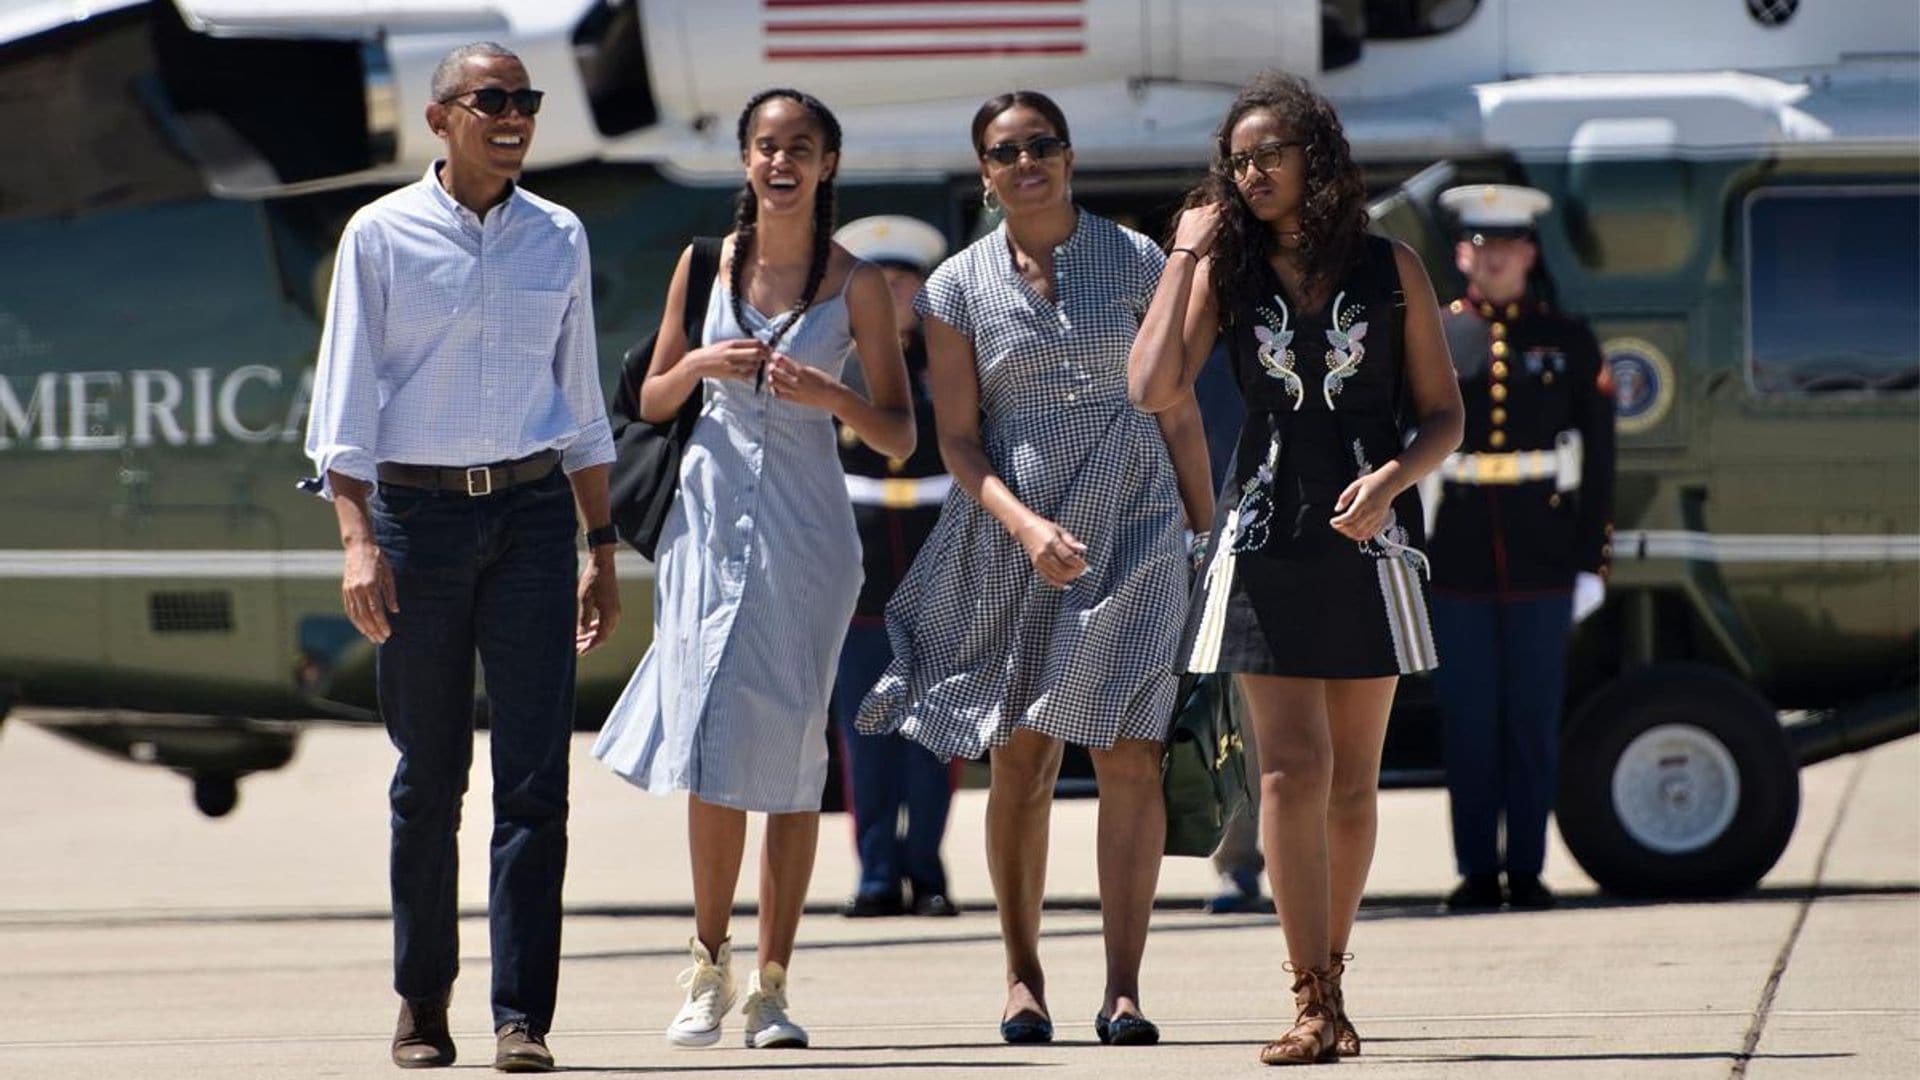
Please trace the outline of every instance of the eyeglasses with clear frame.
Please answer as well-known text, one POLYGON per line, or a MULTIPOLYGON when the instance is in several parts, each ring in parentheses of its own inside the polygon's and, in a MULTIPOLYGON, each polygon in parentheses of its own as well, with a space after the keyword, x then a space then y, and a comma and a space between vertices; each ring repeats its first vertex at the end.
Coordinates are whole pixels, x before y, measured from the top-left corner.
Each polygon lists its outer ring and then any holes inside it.
POLYGON ((1251 150, 1228 155, 1226 162, 1229 175, 1238 180, 1244 178, 1250 168, 1266 173, 1280 168, 1284 161, 1287 147, 1305 147, 1307 142, 1299 140, 1265 142, 1251 150))

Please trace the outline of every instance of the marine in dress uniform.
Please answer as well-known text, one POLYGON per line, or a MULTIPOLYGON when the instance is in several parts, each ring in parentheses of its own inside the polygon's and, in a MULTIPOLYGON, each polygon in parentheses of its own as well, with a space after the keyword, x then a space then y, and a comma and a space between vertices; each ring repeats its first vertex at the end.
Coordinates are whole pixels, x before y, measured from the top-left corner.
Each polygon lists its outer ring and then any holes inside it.
POLYGON ((1434 688, 1445 726, 1444 748, 1456 862, 1463 881, 1447 899, 1452 909, 1497 908, 1504 900, 1515 907, 1550 907, 1554 896, 1541 882, 1547 821, 1556 794, 1557 754, 1570 626, 1601 602, 1610 554, 1614 438, 1612 381, 1593 334, 1583 322, 1555 310, 1526 287, 1538 255, 1532 232, 1534 219, 1552 205, 1545 192, 1506 185, 1473 185, 1444 192, 1440 204, 1457 216, 1462 232, 1455 258, 1471 284, 1466 296, 1449 304, 1443 320, 1466 411, 1465 439, 1437 472, 1438 506, 1432 508, 1433 626, 1444 663, 1434 674, 1434 688))
POLYGON ((881 265, 895 294, 916 421, 922 435, 912 456, 891 459, 867 447, 850 429, 841 429, 841 459, 863 549, 864 581, 841 655, 832 702, 832 717, 845 752, 848 806, 852 809, 861 874, 854 894, 841 908, 844 916, 864 917, 906 914, 955 915, 940 854, 956 771, 926 749, 897 734, 869 735, 856 731, 852 722, 860 704, 893 658, 885 627, 885 607, 940 517, 940 509, 951 486, 935 436, 935 413, 928 389, 926 348, 911 302, 946 251, 945 237, 933 226, 912 217, 882 214, 843 225, 834 238, 853 255, 881 265))

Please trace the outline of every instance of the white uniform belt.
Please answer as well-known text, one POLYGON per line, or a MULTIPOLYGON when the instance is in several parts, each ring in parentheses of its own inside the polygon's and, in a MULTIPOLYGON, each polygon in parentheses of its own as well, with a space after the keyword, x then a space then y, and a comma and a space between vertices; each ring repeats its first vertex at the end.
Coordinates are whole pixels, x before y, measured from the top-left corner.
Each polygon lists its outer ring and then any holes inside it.
POLYGON ((1552 479, 1558 492, 1578 491, 1582 483, 1583 443, 1579 430, 1569 429, 1556 434, 1554 448, 1550 450, 1531 450, 1491 453, 1455 453, 1445 459, 1439 471, 1444 481, 1467 485, 1510 485, 1552 479))
POLYGON ((883 478, 852 474, 845 476, 849 499, 855 504, 896 509, 942 504, 954 483, 950 474, 927 477, 895 477, 883 478))

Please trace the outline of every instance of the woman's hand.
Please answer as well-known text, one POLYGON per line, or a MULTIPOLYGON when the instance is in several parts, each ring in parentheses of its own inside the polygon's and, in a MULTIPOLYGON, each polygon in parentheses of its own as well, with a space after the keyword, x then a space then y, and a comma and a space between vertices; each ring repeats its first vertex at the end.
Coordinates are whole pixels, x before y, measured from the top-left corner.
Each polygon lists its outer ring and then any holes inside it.
POLYGON ((747 338, 723 341, 688 352, 680 363, 703 378, 719 378, 752 381, 761 365, 769 360, 771 353, 763 343, 755 339, 747 338))
POLYGON ((1188 208, 1181 212, 1177 222, 1173 244, 1174 250, 1185 249, 1193 251, 1198 257, 1203 258, 1209 254, 1220 225, 1220 208, 1212 203, 1188 208))
POLYGON ((1058 524, 1036 516, 1021 527, 1015 537, 1021 543, 1037 573, 1050 584, 1064 590, 1089 569, 1084 557, 1087 546, 1058 524))
POLYGON ((823 409, 832 412, 845 392, 845 385, 819 368, 796 361, 784 354, 775 353, 770 357, 767 370, 767 385, 774 396, 782 400, 823 409))
POLYGON ((1363 541, 1373 538, 1383 529, 1392 510, 1392 500, 1397 493, 1386 470, 1378 470, 1357 479, 1344 490, 1334 505, 1337 514, 1329 522, 1336 531, 1356 541, 1363 541))

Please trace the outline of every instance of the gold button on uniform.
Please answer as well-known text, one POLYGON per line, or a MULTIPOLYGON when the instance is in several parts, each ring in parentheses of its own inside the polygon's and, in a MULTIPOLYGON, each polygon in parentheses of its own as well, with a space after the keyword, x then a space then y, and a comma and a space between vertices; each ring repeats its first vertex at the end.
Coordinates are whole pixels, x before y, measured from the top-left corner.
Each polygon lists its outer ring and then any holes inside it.
POLYGON ((1497 342, 1505 338, 1506 334, 1506 326, 1502 323, 1496 322, 1490 325, 1490 333, 1492 338, 1497 342))
POLYGON ((1562 501, 1561 497, 1557 492, 1549 495, 1548 503, 1551 508, 1558 509, 1562 501))
POLYGON ((1543 374, 1543 382, 1548 385, 1551 385, 1555 380, 1555 376, 1552 371, 1548 371, 1543 374))
POLYGON ((1505 378, 1509 372, 1505 362, 1496 360, 1491 366, 1490 372, 1493 379, 1500 380, 1505 378))
POLYGON ((1502 402, 1506 399, 1508 391, 1504 385, 1495 385, 1490 388, 1490 393, 1493 401, 1498 402, 1502 402))
POLYGON ((1505 358, 1508 354, 1509 348, 1506 342, 1497 340, 1491 344, 1490 349, 1491 355, 1496 358, 1505 358))
POLYGON ((1495 430, 1489 435, 1489 442, 1491 446, 1497 449, 1503 447, 1506 442, 1506 436, 1503 431, 1495 430))
POLYGON ((1491 423, 1496 426, 1502 425, 1506 422, 1507 414, 1504 408, 1496 407, 1491 410, 1491 423))

